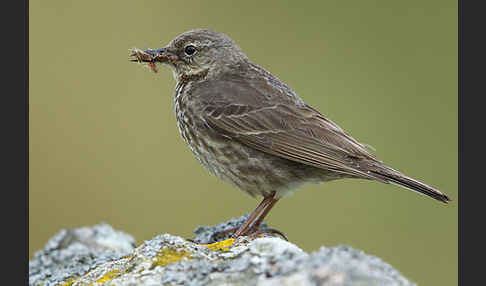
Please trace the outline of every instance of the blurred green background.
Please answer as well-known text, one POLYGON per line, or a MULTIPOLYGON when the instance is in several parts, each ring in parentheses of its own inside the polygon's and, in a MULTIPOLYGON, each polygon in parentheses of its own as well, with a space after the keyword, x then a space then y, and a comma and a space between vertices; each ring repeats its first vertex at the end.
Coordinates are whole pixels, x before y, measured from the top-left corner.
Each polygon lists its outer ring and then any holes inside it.
POLYGON ((192 230, 199 225, 212 225, 253 210, 259 202, 213 177, 199 165, 179 136, 173 110, 173 90, 175 82, 170 71, 164 67, 156 75, 147 68, 128 62, 128 48, 159 48, 187 29, 208 28, 225 33, 235 40, 252 61, 262 66, 286 82, 309 104, 338 124, 358 140, 376 147, 377 156, 392 167, 438 188, 455 200, 446 205, 395 186, 360 180, 342 180, 320 185, 306 185, 292 196, 280 201, 267 218, 269 224, 285 233, 292 241, 307 251, 314 251, 320 246, 350 245, 377 256, 393 265, 407 277, 421 285, 457 285, 458 130, 457 93, 457 1, 446 0, 380 1, 139 1, 30 1, 30 147, 29 250, 30 256, 60 229, 90 225, 104 221, 135 236, 137 244, 163 232, 192 238, 192 230))

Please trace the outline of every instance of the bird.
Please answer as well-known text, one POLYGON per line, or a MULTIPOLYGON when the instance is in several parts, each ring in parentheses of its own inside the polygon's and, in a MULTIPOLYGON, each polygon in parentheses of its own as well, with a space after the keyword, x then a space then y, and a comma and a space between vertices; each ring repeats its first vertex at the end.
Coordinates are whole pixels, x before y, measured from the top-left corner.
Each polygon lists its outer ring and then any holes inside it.
POLYGON ((183 139, 198 161, 215 176, 254 197, 262 195, 263 199, 242 225, 233 230, 233 238, 258 234, 261 223, 278 200, 289 195, 306 183, 322 183, 345 178, 362 179, 397 185, 445 203, 452 199, 437 189, 397 171, 386 165, 367 149, 371 147, 359 142, 314 108, 307 104, 284 82, 260 66, 252 62, 234 41, 227 35, 208 29, 193 29, 178 35, 164 47, 156 49, 130 49, 130 61, 149 65, 154 72, 158 71, 157 64, 168 66, 172 70, 176 83, 174 95, 174 107, 178 129, 183 139))

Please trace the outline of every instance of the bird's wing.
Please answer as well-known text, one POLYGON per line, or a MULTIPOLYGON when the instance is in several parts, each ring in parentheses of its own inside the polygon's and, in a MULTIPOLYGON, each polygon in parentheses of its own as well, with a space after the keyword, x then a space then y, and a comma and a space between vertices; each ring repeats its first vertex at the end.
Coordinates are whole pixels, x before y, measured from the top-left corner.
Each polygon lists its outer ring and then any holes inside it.
POLYGON ((239 103, 230 103, 215 105, 205 108, 202 116, 208 126, 230 138, 264 152, 302 163, 350 175, 372 179, 377 179, 374 175, 367 172, 360 166, 360 162, 378 161, 376 157, 369 153, 363 145, 345 133, 342 129, 309 106, 305 105, 296 105, 284 101, 277 104, 260 107, 251 106, 239 103))

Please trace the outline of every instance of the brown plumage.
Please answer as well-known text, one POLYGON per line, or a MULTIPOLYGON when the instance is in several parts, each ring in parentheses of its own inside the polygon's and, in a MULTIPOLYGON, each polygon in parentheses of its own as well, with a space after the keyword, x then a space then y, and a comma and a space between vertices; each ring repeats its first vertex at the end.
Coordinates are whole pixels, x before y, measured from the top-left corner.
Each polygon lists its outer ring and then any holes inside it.
POLYGON ((358 178, 396 184, 444 202, 451 200, 438 190, 409 177, 384 165, 360 143, 316 110, 308 105, 286 84, 262 68, 252 63, 233 41, 225 35, 209 30, 192 30, 179 35, 167 46, 158 50, 134 51, 132 61, 148 63, 155 72, 154 64, 159 62, 168 65, 173 71, 177 83, 175 91, 175 109, 178 127, 184 140, 196 157, 212 174, 252 195, 263 195, 264 199, 245 224, 236 231, 235 236, 256 232, 259 224, 277 200, 286 195, 303 183, 316 183, 343 178, 358 178))

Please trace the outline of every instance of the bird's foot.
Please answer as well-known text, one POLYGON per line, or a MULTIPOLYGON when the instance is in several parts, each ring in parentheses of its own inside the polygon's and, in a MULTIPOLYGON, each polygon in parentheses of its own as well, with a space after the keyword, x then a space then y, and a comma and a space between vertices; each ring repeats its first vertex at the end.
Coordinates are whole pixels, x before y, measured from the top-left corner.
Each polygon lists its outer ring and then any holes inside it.
POLYGON ((267 228, 263 229, 260 229, 250 234, 248 234, 248 237, 253 238, 263 236, 266 234, 274 235, 276 234, 278 235, 285 240, 288 241, 288 239, 281 231, 274 229, 267 228))
POLYGON ((210 241, 205 243, 197 242, 192 239, 185 239, 202 246, 208 246, 226 242, 231 240, 232 242, 239 237, 245 236, 251 239, 262 237, 266 235, 274 236, 278 235, 285 240, 288 241, 288 239, 285 234, 278 230, 270 228, 264 227, 254 227, 248 230, 247 232, 236 235, 237 231, 241 228, 240 226, 221 231, 213 234, 210 241))
POLYGON ((264 227, 259 226, 253 227, 244 232, 238 233, 238 230, 240 230, 241 226, 225 230, 217 233, 213 236, 217 241, 218 237, 219 239, 223 239, 227 237, 231 234, 231 238, 235 239, 242 236, 246 236, 250 238, 254 238, 262 236, 265 236, 266 234, 271 235, 278 235, 287 241, 288 241, 288 238, 280 231, 275 229, 264 227))

